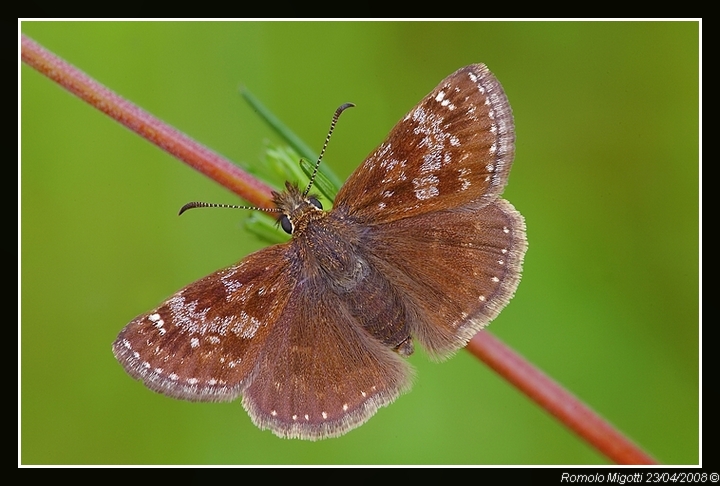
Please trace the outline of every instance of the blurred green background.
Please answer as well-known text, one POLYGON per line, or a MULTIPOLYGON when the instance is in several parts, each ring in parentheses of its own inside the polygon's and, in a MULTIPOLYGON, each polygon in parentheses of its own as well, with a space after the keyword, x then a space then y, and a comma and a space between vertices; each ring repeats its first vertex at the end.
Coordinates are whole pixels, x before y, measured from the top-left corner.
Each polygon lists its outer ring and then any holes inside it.
MULTIPOLYGON (((699 25, 695 22, 198 22, 23 22, 20 30, 118 93, 234 161, 259 164, 267 140, 278 140, 238 95, 238 86, 245 85, 317 151, 322 145, 334 108, 349 100, 358 106, 341 117, 325 162, 344 179, 384 137, 396 121, 447 75, 468 63, 485 62, 503 84, 515 113, 518 152, 505 196, 526 216, 529 242, 523 279, 514 299, 489 330, 580 397, 659 460, 671 464, 699 463, 699 25)), ((21 463, 36 464, 606 464, 604 458, 465 351, 439 365, 417 352, 411 360, 418 372, 414 388, 361 427, 340 438, 314 443, 284 440, 254 427, 238 401, 222 404, 187 403, 155 394, 124 373, 109 347, 122 326, 185 285, 265 245, 243 230, 240 211, 194 211, 178 219, 177 210, 190 200, 237 203, 238 198, 71 95, 29 67, 22 65, 20 199, 21 463)))

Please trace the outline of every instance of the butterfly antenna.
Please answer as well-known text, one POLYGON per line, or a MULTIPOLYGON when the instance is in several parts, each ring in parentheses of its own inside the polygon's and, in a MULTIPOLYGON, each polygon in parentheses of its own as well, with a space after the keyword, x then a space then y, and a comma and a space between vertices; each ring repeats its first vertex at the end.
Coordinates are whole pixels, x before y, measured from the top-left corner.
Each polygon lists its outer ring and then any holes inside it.
POLYGON ((336 124, 342 112, 351 107, 356 106, 352 103, 345 103, 336 109, 332 119, 331 125, 324 144, 311 176, 307 187, 303 193, 303 197, 307 196, 313 184, 318 171, 319 166, 323 157, 332 134, 336 124))
POLYGON ((215 207, 223 208, 240 209, 254 210, 268 212, 279 212, 280 210, 276 208, 263 208, 251 206, 234 205, 202 202, 189 202, 182 207, 179 212, 179 215, 181 215, 186 211, 190 209, 204 207, 204 208, 215 207))

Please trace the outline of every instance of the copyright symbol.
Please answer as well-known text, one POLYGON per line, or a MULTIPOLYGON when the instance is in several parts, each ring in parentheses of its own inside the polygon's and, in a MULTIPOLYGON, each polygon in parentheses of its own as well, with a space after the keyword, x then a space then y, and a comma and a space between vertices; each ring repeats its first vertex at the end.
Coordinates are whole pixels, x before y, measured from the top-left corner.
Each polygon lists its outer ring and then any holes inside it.
POLYGON ((713 472, 713 473, 710 474, 710 481, 713 482, 718 482, 719 477, 718 473, 713 472))

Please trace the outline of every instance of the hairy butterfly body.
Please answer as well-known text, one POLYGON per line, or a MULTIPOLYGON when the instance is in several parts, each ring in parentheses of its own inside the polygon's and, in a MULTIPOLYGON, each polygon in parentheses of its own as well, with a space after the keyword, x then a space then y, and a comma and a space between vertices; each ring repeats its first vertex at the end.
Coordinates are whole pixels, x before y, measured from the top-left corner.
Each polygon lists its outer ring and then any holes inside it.
POLYGON ((121 331, 112 349, 127 372, 153 390, 177 398, 202 401, 228 401, 242 396, 242 402, 254 423, 282 437, 314 440, 341 435, 360 425, 410 387, 412 372, 405 359, 418 341, 434 358, 443 359, 462 347, 506 306, 518 286, 526 244, 524 219, 511 204, 499 197, 507 182, 514 154, 514 128, 510 107, 501 86, 483 64, 464 67, 446 78, 392 129, 387 139, 367 158, 342 187, 330 212, 323 211, 318 201, 287 182, 285 192, 273 194, 283 228, 293 234, 290 242, 265 248, 228 267, 185 287, 152 311, 133 320, 121 331))

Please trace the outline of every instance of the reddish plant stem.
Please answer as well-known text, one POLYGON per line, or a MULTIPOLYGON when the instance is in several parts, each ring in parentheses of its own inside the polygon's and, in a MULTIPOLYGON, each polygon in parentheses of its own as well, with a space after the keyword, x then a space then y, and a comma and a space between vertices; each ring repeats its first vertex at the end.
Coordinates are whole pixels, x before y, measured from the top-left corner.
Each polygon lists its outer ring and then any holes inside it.
POLYGON ((233 163, 194 140, 176 130, 102 85, 84 73, 44 48, 27 36, 22 35, 22 60, 85 101, 182 161, 224 186, 255 206, 267 208, 274 207, 271 201, 271 188, 246 173, 233 163))
MULTIPOLYGON (((273 208, 270 198, 271 188, 247 174, 234 164, 157 119, 103 86, 24 35, 22 39, 22 60, 82 99, 235 193, 255 206, 273 208)), ((576 398, 497 339, 486 332, 479 332, 467 345, 468 350, 614 462, 621 464, 656 464, 655 460, 644 452, 576 398)))
POLYGON ((481 331, 473 337, 465 348, 489 366, 576 433, 617 464, 657 464, 657 462, 582 402, 491 334, 481 331))

